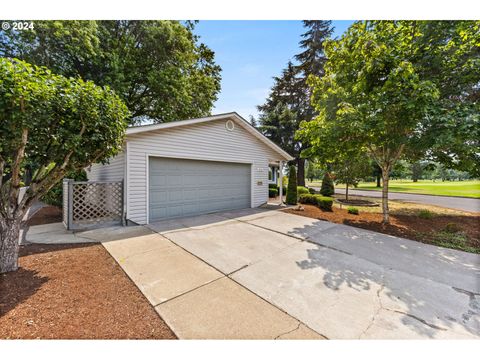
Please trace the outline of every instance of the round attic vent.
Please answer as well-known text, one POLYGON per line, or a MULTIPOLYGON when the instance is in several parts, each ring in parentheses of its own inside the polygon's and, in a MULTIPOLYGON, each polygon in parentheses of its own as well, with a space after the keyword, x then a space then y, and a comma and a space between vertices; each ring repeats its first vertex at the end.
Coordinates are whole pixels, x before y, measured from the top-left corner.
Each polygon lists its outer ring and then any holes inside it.
POLYGON ((226 120, 225 126, 228 131, 233 131, 235 127, 235 125, 233 121, 232 120, 228 120, 227 122, 226 120))

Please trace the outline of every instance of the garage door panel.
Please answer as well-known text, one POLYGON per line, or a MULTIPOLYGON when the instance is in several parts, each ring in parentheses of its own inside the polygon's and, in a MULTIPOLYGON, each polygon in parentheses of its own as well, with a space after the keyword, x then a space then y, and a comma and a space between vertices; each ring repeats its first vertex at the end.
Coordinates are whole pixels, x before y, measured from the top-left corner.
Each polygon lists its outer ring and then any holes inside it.
POLYGON ((250 165, 233 163, 161 158, 151 157, 149 163, 149 217, 151 221, 176 217, 187 216, 210 212, 250 207, 251 198, 250 193, 251 184, 250 165))

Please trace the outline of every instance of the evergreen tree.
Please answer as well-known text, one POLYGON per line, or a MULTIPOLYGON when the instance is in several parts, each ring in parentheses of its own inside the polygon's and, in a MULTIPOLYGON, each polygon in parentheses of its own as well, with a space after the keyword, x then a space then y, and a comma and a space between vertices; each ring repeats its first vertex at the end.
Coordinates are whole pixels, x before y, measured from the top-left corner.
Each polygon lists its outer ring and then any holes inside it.
POLYGON ((307 81, 309 75, 323 76, 323 66, 326 60, 323 50, 323 43, 333 32, 330 21, 304 21, 304 26, 308 29, 300 42, 300 47, 304 50, 294 58, 300 63, 296 66, 290 61, 279 77, 274 77, 274 84, 268 97, 263 105, 257 106, 260 113, 259 122, 259 129, 268 137, 289 153, 294 156, 298 171, 298 185, 305 186, 305 159, 301 157, 302 151, 308 148, 308 144, 295 138, 295 133, 299 128, 301 122, 312 120, 315 113, 310 104, 310 91, 307 81))
POLYGON ((328 172, 326 172, 322 180, 322 183, 320 193, 324 196, 330 196, 334 195, 334 185, 333 180, 328 172))
POLYGON ((307 21, 303 21, 304 27, 308 28, 307 32, 301 35, 303 39, 300 42, 300 47, 305 50, 294 57, 301 64, 297 67, 300 71, 304 80, 311 74, 320 77, 324 75, 324 65, 327 59, 325 55, 323 43, 326 39, 330 38, 333 33, 334 28, 331 25, 331 21, 324 20, 307 21))
POLYGON ((297 181, 296 170, 294 166, 292 164, 289 169, 289 175, 287 191, 286 198, 286 203, 289 205, 293 205, 297 204, 297 181))

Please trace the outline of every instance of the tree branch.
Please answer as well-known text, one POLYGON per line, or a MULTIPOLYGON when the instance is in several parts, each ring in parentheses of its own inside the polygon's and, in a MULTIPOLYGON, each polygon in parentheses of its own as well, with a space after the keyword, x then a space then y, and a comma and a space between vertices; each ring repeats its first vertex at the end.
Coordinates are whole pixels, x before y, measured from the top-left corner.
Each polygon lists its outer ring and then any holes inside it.
POLYGON ((27 143, 28 135, 28 128, 23 128, 22 131, 21 142, 19 147, 17 150, 14 162, 12 168, 12 175, 10 181, 10 188, 8 198, 8 210, 15 210, 18 202, 19 187, 20 181, 20 176, 21 162, 23 161, 25 153, 25 148, 27 143))

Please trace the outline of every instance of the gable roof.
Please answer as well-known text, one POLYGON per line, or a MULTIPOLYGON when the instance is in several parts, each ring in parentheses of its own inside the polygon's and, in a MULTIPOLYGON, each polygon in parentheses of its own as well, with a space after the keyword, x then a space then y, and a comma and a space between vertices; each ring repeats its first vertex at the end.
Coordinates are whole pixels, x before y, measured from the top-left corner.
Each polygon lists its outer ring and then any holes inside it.
POLYGON ((235 112, 231 112, 229 113, 219 114, 201 118, 192 119, 156 124, 135 126, 127 128, 126 134, 128 139, 128 135, 136 134, 146 132, 165 129, 202 123, 219 120, 228 119, 234 121, 239 125, 266 145, 282 156, 285 160, 289 161, 295 159, 273 142, 262 134, 254 127, 237 113, 235 112))

